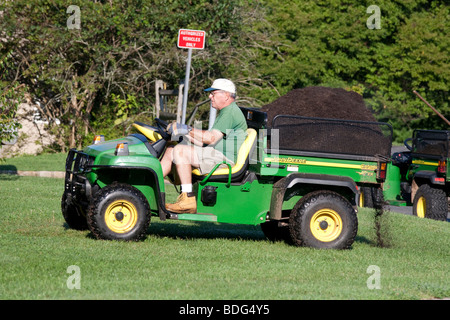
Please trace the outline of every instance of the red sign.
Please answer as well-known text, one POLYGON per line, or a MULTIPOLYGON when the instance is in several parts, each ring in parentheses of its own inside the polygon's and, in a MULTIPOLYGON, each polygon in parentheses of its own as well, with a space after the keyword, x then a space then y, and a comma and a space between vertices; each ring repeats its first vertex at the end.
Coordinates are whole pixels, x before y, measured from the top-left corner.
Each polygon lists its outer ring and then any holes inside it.
POLYGON ((179 48, 198 49, 204 49, 205 39, 205 31, 197 30, 180 29, 178 35, 178 41, 177 45, 179 48))

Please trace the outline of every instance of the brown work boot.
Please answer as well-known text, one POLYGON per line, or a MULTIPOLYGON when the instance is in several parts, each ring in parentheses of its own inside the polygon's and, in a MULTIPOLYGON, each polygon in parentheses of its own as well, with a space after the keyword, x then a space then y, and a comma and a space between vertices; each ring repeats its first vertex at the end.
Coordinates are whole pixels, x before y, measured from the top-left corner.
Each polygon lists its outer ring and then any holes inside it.
POLYGON ((183 192, 178 196, 177 201, 173 204, 166 204, 166 209, 173 212, 180 213, 196 213, 197 206, 196 205, 196 200, 195 195, 193 192, 189 193, 183 192))

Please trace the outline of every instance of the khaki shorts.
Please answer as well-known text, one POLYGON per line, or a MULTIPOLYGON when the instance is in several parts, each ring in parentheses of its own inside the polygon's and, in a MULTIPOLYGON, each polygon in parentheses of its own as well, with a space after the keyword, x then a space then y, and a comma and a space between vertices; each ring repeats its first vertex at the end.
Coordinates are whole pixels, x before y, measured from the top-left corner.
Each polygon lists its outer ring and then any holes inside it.
MULTIPOLYGON (((200 165, 199 169, 202 174, 207 174, 212 171, 216 164, 221 163, 219 162, 225 161, 233 167, 235 163, 227 158, 224 154, 217 150, 212 147, 202 147, 195 145, 193 145, 195 151, 198 157, 200 165)), ((228 166, 224 164, 218 167, 221 168, 228 168, 228 166)))

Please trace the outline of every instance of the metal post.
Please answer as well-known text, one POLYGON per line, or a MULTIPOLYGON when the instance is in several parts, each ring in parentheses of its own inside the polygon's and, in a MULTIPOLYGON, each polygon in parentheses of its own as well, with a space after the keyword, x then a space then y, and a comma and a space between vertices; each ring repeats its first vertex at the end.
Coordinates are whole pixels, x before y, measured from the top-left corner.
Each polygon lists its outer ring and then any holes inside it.
POLYGON ((186 71, 184 87, 183 101, 182 112, 182 116, 181 123, 185 124, 186 113, 188 96, 189 85, 190 71, 191 64, 192 50, 190 47, 188 50, 188 55, 186 71))
POLYGON ((210 112, 209 119, 208 130, 212 130, 211 129, 215 121, 216 117, 217 111, 216 109, 212 107, 212 103, 210 101, 210 112))

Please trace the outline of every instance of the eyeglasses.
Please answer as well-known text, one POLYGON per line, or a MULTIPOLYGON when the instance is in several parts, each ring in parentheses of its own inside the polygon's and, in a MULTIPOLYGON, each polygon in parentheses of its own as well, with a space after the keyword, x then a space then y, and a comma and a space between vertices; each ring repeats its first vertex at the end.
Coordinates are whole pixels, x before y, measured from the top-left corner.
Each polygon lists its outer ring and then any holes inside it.
POLYGON ((216 91, 212 91, 211 90, 210 95, 214 96, 218 93, 226 93, 224 91, 218 90, 214 90, 216 91))

